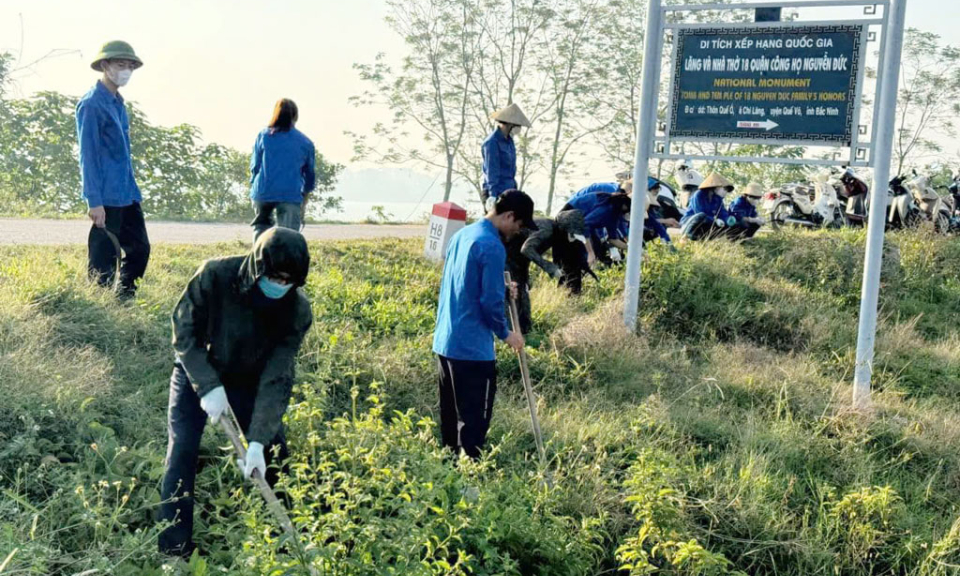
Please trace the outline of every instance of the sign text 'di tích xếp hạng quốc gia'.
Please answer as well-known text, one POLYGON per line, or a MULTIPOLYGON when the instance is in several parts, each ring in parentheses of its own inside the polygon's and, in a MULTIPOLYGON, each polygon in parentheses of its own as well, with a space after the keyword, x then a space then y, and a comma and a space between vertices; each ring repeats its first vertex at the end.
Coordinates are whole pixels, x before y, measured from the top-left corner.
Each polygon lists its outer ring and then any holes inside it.
POLYGON ((788 141, 850 145, 859 89, 857 85, 864 26, 840 24, 809 26, 682 28, 678 31, 678 42, 673 82, 673 103, 668 130, 671 138, 683 140, 721 140, 726 139, 788 141))

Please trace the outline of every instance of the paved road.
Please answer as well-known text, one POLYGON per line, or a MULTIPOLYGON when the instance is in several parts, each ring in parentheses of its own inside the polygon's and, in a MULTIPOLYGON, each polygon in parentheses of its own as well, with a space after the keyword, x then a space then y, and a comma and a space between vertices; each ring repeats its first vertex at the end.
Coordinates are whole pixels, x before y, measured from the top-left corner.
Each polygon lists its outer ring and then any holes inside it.
MULTIPOLYGON (((0 245, 19 244, 85 244, 90 226, 87 220, 61 220, 0 218, 0 245)), ((250 242, 252 238, 251 228, 243 224, 213 223, 192 223, 148 221, 147 228, 151 243, 202 244, 239 240, 250 242)), ((425 225, 318 224, 306 226, 303 233, 310 240, 337 240, 423 237, 426 231, 425 225)))

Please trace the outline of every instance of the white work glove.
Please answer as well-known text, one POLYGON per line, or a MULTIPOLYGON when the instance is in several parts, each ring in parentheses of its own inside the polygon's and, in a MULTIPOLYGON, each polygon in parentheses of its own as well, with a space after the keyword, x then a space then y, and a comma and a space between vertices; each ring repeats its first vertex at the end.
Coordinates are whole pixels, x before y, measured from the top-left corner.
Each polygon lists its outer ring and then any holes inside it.
POLYGON ((621 262, 622 258, 620 250, 616 247, 612 247, 609 251, 610 258, 613 262, 617 263, 621 262))
POLYGON ((261 478, 265 478, 266 469, 266 465, 264 457, 264 446, 258 442, 250 442, 247 448, 245 459, 238 459, 238 466, 242 469, 244 477, 250 479, 254 470, 258 471, 261 478))
POLYGON ((556 280, 560 280, 562 277, 562 271, 558 268, 553 268, 550 274, 551 277, 556 280))
POLYGON ((717 227, 721 228, 725 227, 726 223, 721 219, 716 219, 714 222, 714 223, 717 227))
POLYGON ((212 424, 217 424, 220 418, 228 408, 228 401, 224 386, 218 386, 203 396, 200 401, 201 407, 207 414, 212 424))

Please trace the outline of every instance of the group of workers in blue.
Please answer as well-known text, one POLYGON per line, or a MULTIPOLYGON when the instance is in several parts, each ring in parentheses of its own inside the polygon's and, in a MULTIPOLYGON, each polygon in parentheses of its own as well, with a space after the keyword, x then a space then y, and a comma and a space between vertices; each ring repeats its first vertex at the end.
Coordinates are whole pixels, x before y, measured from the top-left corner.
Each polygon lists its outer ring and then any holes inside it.
MULTIPOLYGON (((532 199, 517 188, 515 132, 531 124, 515 102, 491 115, 497 126, 482 144, 483 176, 481 196, 486 216, 455 234, 446 248, 433 348, 438 360, 441 433, 443 445, 476 459, 481 454, 490 424, 496 392, 495 338, 501 339, 514 349, 521 350, 532 328, 530 298, 530 264, 534 264, 574 294, 580 294, 584 274, 592 274, 590 267, 597 261, 617 262, 628 246, 629 220, 634 203, 634 182, 630 179, 592 184, 574 193, 556 215, 536 218, 532 199), (506 297, 517 299, 519 326, 508 325, 505 301, 506 297), (506 287, 501 272, 510 271, 511 285, 506 287), (552 251, 552 262, 543 256, 552 251)), ((762 186, 750 184, 745 193, 727 207, 724 200, 734 189, 734 184, 715 172, 704 179, 683 164, 676 175, 684 195, 690 199, 682 213, 671 193, 661 199, 662 181, 650 177, 641 198, 644 215, 643 242, 658 240, 673 247, 667 227, 680 227, 682 238, 698 241, 721 236, 738 239, 752 237, 763 222, 755 209, 763 194, 762 186)))
MULTIPOLYGON (((235 418, 249 443, 240 466, 244 477, 261 476, 273 487, 286 467, 287 448, 282 418, 292 395, 296 357, 313 320, 304 288, 311 266, 308 245, 299 231, 306 202, 316 183, 314 143, 297 129, 298 108, 290 99, 278 100, 269 124, 257 135, 250 161, 253 243, 249 253, 204 261, 187 284, 172 314, 173 367, 168 404, 168 444, 158 517, 164 527, 157 542, 162 553, 188 558, 193 552, 194 489, 202 434, 207 421, 216 424, 220 418, 235 418)), ((635 187, 630 179, 593 184, 575 193, 554 217, 534 217, 534 201, 517 187, 515 132, 531 124, 515 102, 491 115, 496 127, 482 145, 484 217, 454 234, 445 252, 433 344, 437 360, 441 442, 457 454, 480 458, 492 417, 496 388, 495 338, 520 351, 531 328, 529 291, 531 262, 575 294, 581 293, 583 276, 597 260, 615 262, 626 248, 635 187), (520 309, 519 326, 509 325, 506 298, 516 298, 520 309), (513 281, 507 286, 503 271, 510 271, 513 281)), ((122 301, 133 298, 147 268, 150 248, 131 156, 129 116, 119 90, 144 63, 127 42, 113 41, 105 43, 90 66, 102 76, 76 106, 82 192, 92 224, 88 238, 88 270, 93 282, 113 288, 122 301)), ((680 227, 684 237, 699 240, 717 236, 750 237, 761 224, 755 208, 763 189, 753 185, 727 209, 723 201, 734 185, 716 173, 698 183, 687 174, 681 188, 691 196, 684 214, 660 195, 662 182, 651 178, 642 197, 645 241, 672 242, 666 227, 680 227)))

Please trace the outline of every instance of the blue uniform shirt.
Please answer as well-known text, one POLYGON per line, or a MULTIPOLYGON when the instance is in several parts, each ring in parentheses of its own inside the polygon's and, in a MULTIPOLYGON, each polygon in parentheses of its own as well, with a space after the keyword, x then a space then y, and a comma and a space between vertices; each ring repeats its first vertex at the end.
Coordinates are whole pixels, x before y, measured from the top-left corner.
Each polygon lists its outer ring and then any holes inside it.
POLYGON ((756 218, 758 215, 756 208, 749 202, 746 196, 740 196, 731 203, 729 213, 735 217, 739 223, 742 223, 744 218, 756 218))
POLYGON ((495 360, 493 335, 505 340, 509 333, 505 312, 505 280, 506 250, 495 226, 485 218, 462 229, 450 241, 446 254, 440 291, 437 318, 434 336, 433 351, 438 355, 457 360, 490 361, 495 360))
POLYGON ((251 158, 251 182, 250 199, 259 202, 284 202, 300 204, 304 195, 313 191, 315 187, 315 147, 311 140, 295 128, 285 132, 272 132, 269 127, 260 132, 256 140, 251 158))
POLYGON ((671 240, 668 232, 664 225, 655 218, 648 216, 644 221, 644 228, 651 229, 656 232, 659 238, 666 244, 670 244, 671 240))
POLYGON ((483 174, 482 188, 489 196, 498 197, 503 191, 517 188, 516 175, 516 151, 515 144, 512 138, 506 137, 498 127, 492 132, 482 144, 483 174))
POLYGON ((705 214, 711 222, 716 219, 727 220, 729 215, 724 206, 723 199, 719 196, 713 193, 702 190, 698 190, 690 197, 688 207, 681 220, 681 224, 685 224, 692 216, 699 214, 705 214))
POLYGON ((568 203, 579 201, 586 196, 591 196, 601 192, 612 194, 620 190, 620 186, 616 183, 595 183, 581 189, 568 199, 568 203))
POLYGON ((118 94, 114 95, 99 80, 95 86, 80 99, 76 108, 76 120, 79 149, 79 160, 82 182, 82 195, 91 209, 102 206, 122 207, 141 202, 141 193, 135 181, 130 150, 129 121, 123 98, 118 94))
POLYGON ((579 191, 571 197, 567 204, 573 208, 581 211, 584 215, 587 233, 601 240, 606 238, 617 239, 621 237, 620 231, 624 213, 610 201, 611 193, 607 191, 612 185, 614 193, 620 188, 616 183, 610 184, 594 184, 579 191))

